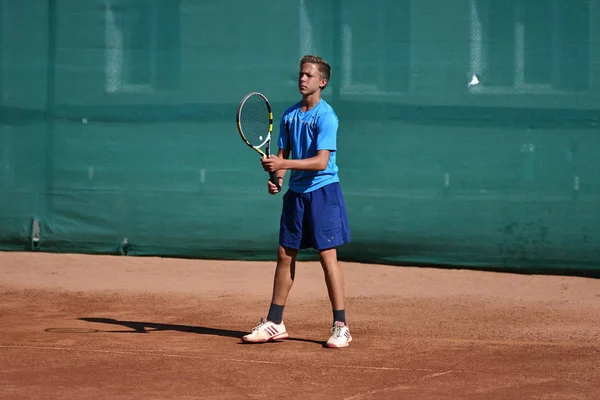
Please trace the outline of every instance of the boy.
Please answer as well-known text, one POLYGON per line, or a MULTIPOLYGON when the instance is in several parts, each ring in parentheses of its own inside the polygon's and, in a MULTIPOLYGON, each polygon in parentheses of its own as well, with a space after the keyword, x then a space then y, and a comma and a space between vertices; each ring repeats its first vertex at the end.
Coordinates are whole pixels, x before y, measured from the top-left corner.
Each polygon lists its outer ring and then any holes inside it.
MULTIPOLYGON (((300 249, 315 247, 318 251, 333 312, 333 326, 326 347, 336 348, 347 347, 352 339, 346 321, 344 301, 344 283, 342 270, 338 262, 336 247, 349 242, 350 237, 345 205, 340 187, 336 159, 338 119, 333 109, 320 95, 329 81, 331 69, 328 63, 320 57, 308 55, 301 58, 298 85, 302 100, 285 111, 281 119, 278 155, 261 160, 265 171, 275 171, 281 186, 286 170, 291 170, 288 190, 284 196, 281 219, 277 263, 274 279, 272 299, 267 318, 263 318, 250 334, 243 336, 242 341, 248 343, 258 343, 287 338, 288 334, 282 320, 284 307, 294 279, 296 259, 300 249)), ((277 186, 268 181, 268 193, 278 194, 277 186)))

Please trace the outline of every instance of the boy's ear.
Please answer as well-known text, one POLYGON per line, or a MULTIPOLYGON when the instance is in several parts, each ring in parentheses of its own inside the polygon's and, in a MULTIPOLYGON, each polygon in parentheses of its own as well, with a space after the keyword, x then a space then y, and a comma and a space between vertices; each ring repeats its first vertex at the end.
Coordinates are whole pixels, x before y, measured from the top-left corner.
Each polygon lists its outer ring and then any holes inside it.
POLYGON ((326 86, 328 82, 328 80, 326 79, 322 79, 320 83, 320 89, 324 89, 326 86))

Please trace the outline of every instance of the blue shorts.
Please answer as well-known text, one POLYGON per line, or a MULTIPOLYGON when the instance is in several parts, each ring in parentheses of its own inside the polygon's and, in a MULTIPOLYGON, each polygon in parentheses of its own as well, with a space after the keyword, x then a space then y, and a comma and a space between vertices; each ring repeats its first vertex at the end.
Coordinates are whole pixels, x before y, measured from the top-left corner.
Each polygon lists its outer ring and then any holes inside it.
POLYGON ((312 247, 318 250, 330 249, 341 245, 350 242, 350 233, 345 205, 339 182, 335 182, 307 193, 297 193, 288 189, 283 198, 283 208, 280 225, 279 244, 284 247, 298 250, 312 247))

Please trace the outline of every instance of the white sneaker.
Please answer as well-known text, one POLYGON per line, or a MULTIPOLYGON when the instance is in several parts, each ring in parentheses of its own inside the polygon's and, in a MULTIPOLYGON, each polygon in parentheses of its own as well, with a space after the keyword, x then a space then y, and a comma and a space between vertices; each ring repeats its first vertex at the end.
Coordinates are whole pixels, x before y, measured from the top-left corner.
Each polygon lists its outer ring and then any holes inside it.
POLYGON ((333 326, 331 330, 332 334, 326 343, 326 347, 332 348, 336 348, 347 347, 352 340, 349 329, 343 322, 336 321, 333 326))
POLYGON ((242 341, 246 343, 262 343, 275 340, 287 338, 288 334, 282 320, 281 324, 276 324, 263 318, 261 318, 260 322, 253 328, 252 333, 246 335, 242 337, 242 341))

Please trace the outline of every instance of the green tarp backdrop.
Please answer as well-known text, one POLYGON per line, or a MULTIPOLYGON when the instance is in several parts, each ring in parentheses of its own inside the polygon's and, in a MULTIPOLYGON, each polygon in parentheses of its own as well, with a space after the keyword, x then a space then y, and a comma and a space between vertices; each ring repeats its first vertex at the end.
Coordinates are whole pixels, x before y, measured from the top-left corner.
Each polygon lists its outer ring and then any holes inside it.
POLYGON ((352 243, 339 249, 341 259, 394 264, 423 264, 532 271, 600 272, 600 0, 246 0, 1 0, 0 5, 0 249, 210 258, 274 259, 277 244, 281 196, 269 196, 258 156, 241 142, 235 126, 236 105, 247 91, 261 91, 272 101, 276 123, 286 107, 299 100, 296 83, 298 61, 303 54, 317 54, 330 61, 334 73, 324 95, 339 115, 338 161, 351 224, 352 243))

